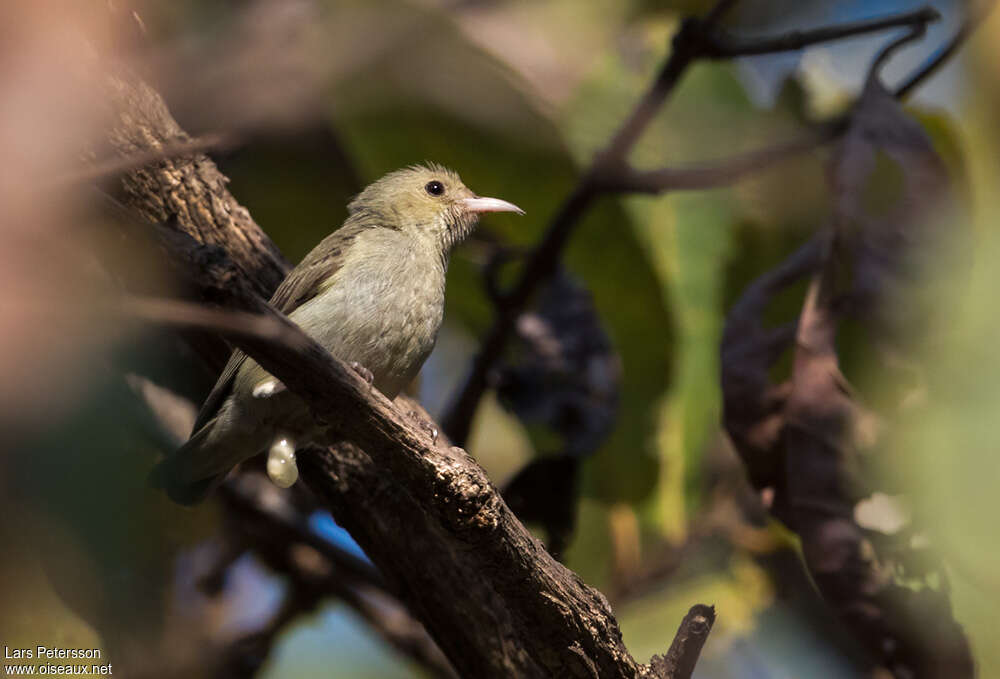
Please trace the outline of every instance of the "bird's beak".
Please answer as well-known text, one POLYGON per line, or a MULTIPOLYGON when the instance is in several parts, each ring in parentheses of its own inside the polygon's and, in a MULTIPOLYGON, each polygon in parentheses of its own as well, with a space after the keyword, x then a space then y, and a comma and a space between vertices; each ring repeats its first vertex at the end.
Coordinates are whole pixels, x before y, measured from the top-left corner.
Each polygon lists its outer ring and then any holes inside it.
POLYGON ((514 212, 521 215, 525 214, 523 210, 517 206, 509 202, 500 199, 487 197, 473 197, 462 199, 460 202, 467 211, 475 213, 494 212, 514 212))

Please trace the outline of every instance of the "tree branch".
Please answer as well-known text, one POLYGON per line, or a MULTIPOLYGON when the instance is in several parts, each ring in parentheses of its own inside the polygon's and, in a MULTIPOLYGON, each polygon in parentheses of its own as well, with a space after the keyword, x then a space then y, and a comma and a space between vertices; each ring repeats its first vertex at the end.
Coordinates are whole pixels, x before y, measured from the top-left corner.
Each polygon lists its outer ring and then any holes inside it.
MULTIPOLYGON (((649 672, 629 656, 605 598, 556 561, 513 515, 480 466, 461 449, 432 439, 418 421, 402 415, 388 399, 301 331, 290 320, 262 301, 233 299, 233 303, 262 314, 286 329, 280 334, 256 331, 263 325, 235 324, 225 334, 308 404, 317 420, 325 425, 332 448, 300 457, 303 479, 321 497, 330 501, 336 514, 419 615, 463 676, 502 677, 510 676, 633 677, 649 672), (356 506, 358 492, 370 494, 373 489, 356 483, 364 455, 378 470, 383 489, 374 489, 380 513, 356 506), (481 624, 471 624, 485 615, 493 622, 488 635, 481 624), (448 597, 456 583, 462 583, 462 597, 448 597), (367 452, 336 443, 347 438, 367 452), (447 597, 451 606, 439 605, 447 597), (396 540, 385 540, 390 531, 396 540)), ((197 327, 205 317, 194 313, 165 315, 167 321, 197 327)), ((214 321, 203 329, 218 329, 222 324, 214 321)))
POLYGON ((940 19, 940 14, 933 7, 925 7, 911 12, 872 19, 824 27, 803 31, 793 31, 783 35, 770 38, 742 39, 726 34, 718 34, 710 37, 710 47, 705 56, 714 59, 721 59, 768 54, 778 52, 799 50, 809 46, 905 26, 924 26, 929 23, 940 19))
POLYGON ((729 185, 749 175, 775 166, 781 162, 816 149, 838 136, 844 127, 843 120, 820 128, 805 136, 767 148, 754 151, 720 161, 715 164, 682 168, 665 168, 657 170, 637 170, 629 168, 599 179, 601 189, 608 192, 657 194, 673 190, 687 190, 710 189, 729 185))
POLYGON ((815 140, 805 139, 719 163, 711 168, 669 169, 647 172, 632 170, 626 161, 629 153, 674 89, 689 66, 697 60, 741 56, 799 49, 808 45, 901 26, 921 26, 940 17, 934 9, 928 8, 893 16, 767 38, 739 42, 716 33, 718 21, 738 0, 719 0, 703 19, 686 20, 673 38, 671 53, 651 85, 639 100, 602 152, 598 153, 553 218, 542 240, 527 258, 519 277, 507 294, 503 295, 504 302, 473 361, 469 372, 442 419, 443 428, 459 446, 465 443, 479 402, 488 385, 488 376, 507 345, 519 316, 527 306, 535 291, 551 276, 574 229, 599 194, 610 191, 656 193, 669 190, 710 188, 725 185, 783 158, 807 151, 835 137, 844 126, 835 122, 830 130, 820 130, 815 140))
MULTIPOLYGON (((431 439, 421 425, 420 409, 402 399, 402 411, 257 296, 269 293, 286 267, 282 256, 225 189, 225 181, 208 159, 197 155, 134 171, 125 180, 132 212, 163 224, 145 226, 157 235, 169 261, 195 298, 269 318, 262 324, 236 312, 210 318, 202 310, 182 309, 175 304, 131 302, 127 307, 148 317, 226 334, 303 399, 327 426, 331 441, 352 440, 299 456, 300 476, 365 550, 389 586, 424 624, 461 676, 494 677, 645 677, 649 670, 630 657, 605 598, 552 558, 510 511, 480 466, 462 450, 431 439), (224 222, 211 211, 219 204, 239 217, 224 222), (232 245, 235 261, 226 256, 232 245)), ((131 92, 119 92, 118 105, 157 112, 155 116, 119 115, 116 120, 149 122, 150 129, 117 131, 123 138, 182 135, 154 90, 134 80, 131 92)), ((130 144, 123 144, 122 153, 135 153, 130 144)))
POLYGON ((900 85, 895 89, 894 94, 897 99, 906 98, 915 88, 932 75, 953 56, 972 34, 986 19, 996 6, 995 0, 981 0, 966 16, 959 28, 950 40, 946 43, 900 85))
MULTIPOLYGON (((883 418, 862 404, 841 372, 837 349, 838 329, 848 318, 865 322, 883 363, 904 362, 913 336, 922 334, 925 313, 914 292, 922 270, 899 266, 942 248, 947 230, 925 216, 939 211, 952 200, 946 169, 919 124, 907 116, 879 80, 879 68, 893 52, 923 29, 918 26, 888 44, 873 61, 865 87, 851 114, 851 124, 829 163, 828 176, 835 203, 829 224, 788 259, 750 285, 727 317, 721 350, 724 424, 757 489, 770 487, 774 501, 770 511, 799 535, 807 571, 828 605, 876 661, 898 677, 973 677, 974 665, 968 641, 952 613, 946 586, 915 589, 898 577, 946 579, 944 568, 928 550, 914 544, 907 533, 897 531, 887 539, 857 519, 860 498, 883 486, 866 477, 872 466, 864 454, 883 447, 878 436, 883 418), (862 198, 872 179, 874 160, 884 153, 906 172, 905 187, 889 207, 871 211, 862 198), (808 274, 812 278, 798 320, 778 329, 764 325, 765 309, 782 290, 808 274), (792 348, 792 375, 780 386, 772 381, 772 369, 783 353, 792 348)), ((882 413, 890 417, 896 406, 885 406, 882 413)))
POLYGON ((735 2, 731 0, 720 0, 702 22, 687 20, 673 38, 671 54, 660 70, 657 76, 602 152, 597 154, 590 167, 581 177, 576 186, 557 211, 541 241, 527 258, 519 278, 504 297, 505 303, 498 313, 473 362, 469 373, 442 420, 444 431, 459 445, 464 445, 479 401, 487 386, 487 377, 506 346, 519 315, 526 307, 535 290, 552 275, 566 243, 581 218, 601 191, 600 180, 625 166, 627 155, 676 86, 688 66, 702 56, 706 47, 705 34, 735 2))
POLYGON ((866 78, 866 82, 874 76, 878 76, 885 63, 900 49, 906 45, 922 37, 926 34, 926 24, 913 24, 907 32, 887 44, 877 53, 870 66, 869 72, 866 78))
POLYGON ((435 676, 450 679, 456 676, 452 667, 421 623, 412 617, 371 564, 324 539, 311 530, 289 501, 289 494, 280 490, 261 474, 244 474, 226 482, 219 490, 226 513, 227 539, 236 539, 239 551, 250 548, 269 568, 290 578, 290 587, 283 607, 264 629, 235 644, 228 654, 236 664, 247 664, 240 656, 262 661, 274 640, 287 624, 299 616, 312 611, 331 597, 342 600, 367 622, 384 640, 402 654, 415 660, 435 676))
POLYGON ((379 572, 367 561, 338 547, 328 540, 318 535, 309 528, 288 503, 277 503, 270 499, 260 499, 261 489, 254 487, 264 485, 267 491, 278 492, 275 486, 263 478, 254 478, 251 484, 242 476, 231 483, 223 484, 218 491, 225 504, 248 518, 247 524, 253 526, 255 531, 265 528, 269 534, 283 536, 285 542, 292 542, 308 546, 324 557, 344 575, 348 576, 351 580, 388 591, 387 585, 379 572))
MULTIPOLYGON (((380 569, 389 584, 424 623, 461 674, 479 676, 657 676, 629 656, 605 598, 551 558, 510 512, 480 467, 462 450, 431 441, 415 419, 405 415, 258 298, 270 293, 287 270, 285 259, 225 188, 225 179, 205 156, 171 158, 128 172, 124 183, 132 210, 156 223, 163 246, 201 299, 267 316, 274 327, 262 332, 254 321, 223 328, 260 363, 311 404, 318 419, 327 422, 332 442, 347 438, 357 445, 341 443, 299 458, 303 480, 320 496, 380 569), (456 582, 463 588, 461 597, 453 596, 456 582)), ((703 23, 687 22, 675 38, 673 52, 648 92, 558 211, 543 241, 533 252, 488 339, 459 401, 469 417, 458 419, 463 439, 493 361, 502 351, 516 319, 539 284, 550 275, 575 225, 602 189, 601 178, 611 168, 624 167, 627 155, 691 63, 707 54, 703 31, 735 2, 721 0, 703 23)), ((138 80, 113 78, 111 104, 138 111, 138 116, 125 117, 111 136, 119 152, 127 156, 186 138, 154 91, 138 80)), ((221 325, 195 313, 174 315, 170 321, 219 331, 221 325)), ((749 158, 724 171, 737 176, 756 167, 761 159, 749 158)), ((698 181, 722 181, 699 169, 698 181)), ((677 174, 653 178, 681 182, 677 174)))
POLYGON ((690 679, 701 651, 714 623, 716 616, 714 607, 698 604, 691 608, 682 621, 666 656, 654 656, 651 662, 652 676, 674 679, 690 679))
MULTIPOLYGON (((242 206, 225 189, 227 180, 207 156, 198 154, 158 158, 158 162, 125 172, 121 178, 125 204, 136 214, 176 234, 193 237, 204 246, 225 247, 234 274, 239 276, 241 284, 252 286, 259 295, 268 297, 287 272, 289 263, 242 206)), ((108 118, 117 122, 108 132, 103 147, 108 147, 126 159, 149 153, 162 154, 163 149, 192 141, 173 118, 159 94, 147 84, 132 74, 122 70, 107 77, 103 100, 110 109, 108 118)))
POLYGON ((205 135, 195 138, 185 137, 164 143, 158 148, 151 148, 128 155, 111 157, 91 164, 85 168, 57 177, 53 183, 54 188, 58 189, 71 185, 97 181, 107 178, 114 178, 124 173, 166 161, 202 154, 212 150, 217 151, 231 147, 236 143, 233 137, 222 133, 205 135))

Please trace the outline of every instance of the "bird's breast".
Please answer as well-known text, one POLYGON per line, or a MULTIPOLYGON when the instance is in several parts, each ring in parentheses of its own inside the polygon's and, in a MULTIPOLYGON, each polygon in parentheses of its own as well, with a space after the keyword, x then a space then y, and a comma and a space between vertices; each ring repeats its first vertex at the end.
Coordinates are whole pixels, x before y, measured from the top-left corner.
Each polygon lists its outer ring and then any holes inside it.
POLYGON ((348 257, 324 291, 290 315, 309 334, 339 359, 349 362, 356 361, 372 372, 375 386, 392 399, 412 380, 433 348, 443 318, 444 300, 444 270, 436 253, 426 252, 417 244, 407 247, 371 247, 362 246, 348 257))

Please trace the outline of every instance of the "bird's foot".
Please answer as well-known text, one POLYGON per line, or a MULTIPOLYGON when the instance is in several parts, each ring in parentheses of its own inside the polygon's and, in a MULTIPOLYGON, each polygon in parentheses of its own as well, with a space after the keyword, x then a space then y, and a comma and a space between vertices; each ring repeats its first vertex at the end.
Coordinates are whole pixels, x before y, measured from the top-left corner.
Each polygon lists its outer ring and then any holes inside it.
POLYGON ((278 437, 270 447, 266 467, 268 475, 274 484, 282 488, 287 488, 294 484, 298 477, 298 471, 295 456, 295 445, 293 440, 287 437, 278 437))
POLYGON ((267 398, 286 390, 285 386, 279 379, 272 377, 268 377, 255 385, 252 391, 253 398, 267 398))
POLYGON ((408 417, 416 421, 418 427, 419 427, 430 435, 432 439, 432 443, 436 444, 439 435, 439 431, 433 424, 425 419, 420 413, 415 410, 410 410, 408 413, 408 417))
POLYGON ((373 373, 357 361, 353 361, 348 365, 352 370, 362 377, 371 389, 374 381, 374 377, 373 373))
POLYGON ((436 444, 439 436, 439 430, 435 427, 429 422, 423 419, 420 423, 420 427, 426 431, 430 435, 432 439, 432 444, 436 444))

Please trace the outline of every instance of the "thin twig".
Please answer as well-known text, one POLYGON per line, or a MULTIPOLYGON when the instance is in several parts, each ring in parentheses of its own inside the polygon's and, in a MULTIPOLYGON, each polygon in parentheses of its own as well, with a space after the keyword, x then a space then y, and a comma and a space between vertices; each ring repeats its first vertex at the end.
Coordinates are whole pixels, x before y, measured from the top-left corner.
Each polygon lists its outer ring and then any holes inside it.
POLYGON ((370 564, 314 534, 288 503, 276 502, 266 494, 277 490, 267 480, 246 474, 220 488, 226 507, 235 511, 228 515, 233 530, 244 534, 241 538, 268 567, 288 578, 289 589, 281 609, 263 628, 233 645, 228 654, 234 662, 258 661, 267 656, 277 635, 295 618, 313 611, 331 597, 340 599, 354 610, 384 639, 400 653, 417 661, 433 676, 454 679, 455 672, 422 624, 411 615, 370 564), (308 545, 314 552, 296 549, 297 545, 308 545))
MULTIPOLYGON (((340 598, 364 619, 366 623, 394 648, 405 656, 417 661, 423 669, 433 676, 443 679, 457 679, 458 675, 451 664, 420 622, 409 615, 401 603, 382 596, 377 600, 373 600, 362 589, 343 586, 337 593, 340 598)), ((378 596, 382 593, 374 593, 378 596)))
POLYGON ((901 84, 897 87, 894 93, 897 99, 902 99, 908 96, 915 88, 932 75, 945 63, 949 60, 991 13, 996 6, 995 0, 988 0, 983 2, 979 2, 975 8, 969 12, 952 38, 946 43, 901 84))
POLYGON ((351 580, 394 594, 376 568, 369 562, 341 548, 312 531, 301 516, 291 510, 290 506, 262 501, 244 475, 224 484, 219 489, 220 497, 233 509, 247 515, 247 521, 255 531, 266 530, 273 535, 280 535, 290 544, 298 543, 308 546, 324 557, 337 568, 340 574, 348 576, 351 580))
POLYGON ((867 78, 877 77, 885 63, 900 49, 904 46, 924 36, 926 32, 926 24, 916 24, 911 26, 910 30, 898 38, 889 43, 880 50, 872 61, 867 78))
POLYGON ((804 31, 795 31, 771 38, 749 39, 739 39, 727 34, 718 35, 711 39, 711 48, 706 56, 715 59, 751 56, 803 49, 808 46, 905 26, 925 26, 929 23, 940 19, 940 14, 932 7, 925 7, 911 12, 854 22, 846 23, 804 31))
POLYGON ((554 271, 562 250, 580 219, 600 192, 599 177, 608 175, 613 169, 622 167, 629 152, 674 89, 689 65, 701 56, 705 48, 704 33, 734 4, 734 0, 720 0, 702 22, 686 21, 674 38, 672 51, 653 83, 636 104, 631 113, 612 138, 605 150, 596 156, 591 167, 582 177, 554 216, 542 240, 528 258, 518 280, 504 297, 506 304, 499 312, 474 361, 469 374, 442 420, 443 429, 458 446, 464 445, 469 433, 472 418, 487 384, 490 371, 506 345, 517 319, 535 291, 554 271))
POLYGON ((620 193, 643 193, 656 194, 671 190, 684 190, 707 189, 729 185, 752 173, 775 166, 780 162, 816 149, 836 137, 844 127, 843 120, 816 130, 809 134, 797 139, 723 160, 718 163, 684 168, 668 168, 646 171, 635 170, 630 168, 601 180, 601 188, 606 191, 620 193))
POLYGON ((213 331, 221 334, 270 340, 286 344, 292 347, 300 346, 301 333, 275 318, 253 313, 210 308, 199 304, 178 300, 130 295, 125 295, 104 309, 110 313, 145 321, 213 331))
POLYGON ((821 132, 816 140, 799 140, 723 162, 711 167, 640 172, 628 168, 628 154, 672 92, 688 67, 697 59, 745 56, 798 49, 808 45, 903 26, 913 26, 914 32, 923 30, 926 24, 939 18, 939 13, 929 7, 899 15, 793 33, 778 37, 734 42, 730 37, 714 34, 718 21, 738 0, 719 0, 702 20, 686 20, 673 40, 671 53, 650 88, 645 92, 604 150, 596 155, 592 164, 554 216, 542 240, 528 258, 520 276, 508 294, 502 296, 505 301, 473 362, 469 374, 442 419, 443 428, 457 445, 464 445, 479 401, 488 385, 488 376, 504 349, 519 316, 536 290, 552 273, 570 235, 597 195, 610 191, 632 191, 657 193, 672 189, 700 189, 725 185, 778 160, 806 151, 835 137, 843 128, 842 121, 832 126, 832 132, 821 132))
POLYGON ((230 654, 235 658, 247 649, 255 656, 265 656, 275 638, 290 621, 313 610, 330 597, 338 598, 353 609, 384 639, 401 653, 417 661, 434 676, 454 679, 455 672, 421 623, 409 613, 395 592, 371 563, 321 537, 308 526, 307 520, 280 491, 260 475, 242 474, 222 485, 219 492, 234 530, 243 535, 242 540, 264 563, 290 580, 290 587, 283 607, 267 626, 231 649, 230 654), (295 549, 299 544, 311 548, 320 560, 305 557, 302 551, 295 549))

